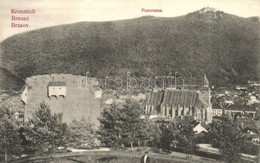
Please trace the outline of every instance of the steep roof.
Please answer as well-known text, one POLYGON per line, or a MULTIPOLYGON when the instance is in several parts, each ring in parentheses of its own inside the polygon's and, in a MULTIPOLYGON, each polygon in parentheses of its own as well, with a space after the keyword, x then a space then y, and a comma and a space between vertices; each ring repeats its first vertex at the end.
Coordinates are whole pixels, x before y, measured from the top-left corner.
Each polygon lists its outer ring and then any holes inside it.
POLYGON ((49 82, 48 86, 66 86, 66 82, 58 81, 53 81, 49 82))
POLYGON ((208 106, 208 105, 204 100, 200 98, 198 92, 195 90, 166 90, 164 91, 152 92, 147 94, 146 99, 146 105, 152 105, 156 106, 161 105, 167 106, 166 105, 170 106, 175 105, 183 105, 188 107, 192 106, 200 108, 204 108, 208 106))
POLYGON ((199 95, 197 91, 195 90, 167 90, 165 93, 164 99, 162 105, 170 105, 168 106, 175 105, 183 105, 189 107, 189 106, 202 107, 206 107, 207 105, 207 103, 203 101, 203 100, 199 98, 199 95))
POLYGON ((157 106, 161 104, 163 97, 164 93, 163 91, 159 91, 157 92, 152 92, 147 94, 146 99, 147 100, 146 103, 148 105, 152 105, 157 106))
POLYGON ((193 131, 197 134, 201 134, 199 133, 206 132, 207 133, 208 132, 200 123, 196 125, 193 129, 193 131))
POLYGON ((215 102, 212 104, 212 109, 222 109, 221 105, 219 103, 215 102))

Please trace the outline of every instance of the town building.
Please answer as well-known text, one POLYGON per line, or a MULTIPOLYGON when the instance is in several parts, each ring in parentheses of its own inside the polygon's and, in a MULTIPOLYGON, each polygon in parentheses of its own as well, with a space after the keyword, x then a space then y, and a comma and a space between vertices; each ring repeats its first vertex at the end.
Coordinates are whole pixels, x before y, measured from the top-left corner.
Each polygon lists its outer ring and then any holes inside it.
POLYGON ((259 88, 260 84, 260 81, 248 81, 248 84, 251 86, 258 86, 259 88))
POLYGON ((248 89, 247 86, 236 85, 236 90, 240 91, 240 90, 244 91, 248 89))
POLYGON ((229 115, 234 116, 239 113, 240 115, 247 114, 251 116, 253 118, 257 117, 256 116, 257 111, 255 107, 250 105, 235 104, 229 105, 224 105, 220 106, 219 104, 213 104, 212 110, 213 112, 213 116, 220 116, 224 114, 231 114, 229 115))
POLYGON ((217 103, 213 103, 212 108, 213 116, 222 116, 223 115, 223 111, 222 107, 218 104, 217 103))
POLYGON ((208 132, 201 124, 201 122, 199 122, 193 129, 193 130, 195 134, 208 133, 208 132))

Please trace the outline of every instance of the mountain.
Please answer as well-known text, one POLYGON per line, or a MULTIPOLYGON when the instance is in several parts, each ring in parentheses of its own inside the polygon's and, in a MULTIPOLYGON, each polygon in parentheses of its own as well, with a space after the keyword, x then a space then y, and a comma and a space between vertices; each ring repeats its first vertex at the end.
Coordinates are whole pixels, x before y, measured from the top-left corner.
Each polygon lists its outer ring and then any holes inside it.
POLYGON ((14 74, 23 78, 33 75, 51 73, 68 73, 84 75, 88 70, 92 76, 103 77, 107 75, 125 75, 128 70, 135 76, 147 76, 166 75, 170 72, 178 71, 189 80, 193 82, 203 78, 204 73, 206 73, 211 84, 216 85, 239 84, 246 82, 246 80, 257 80, 257 74, 260 74, 260 34, 259 36, 260 22, 254 18, 244 18, 229 14, 210 8, 205 8, 182 16, 169 18, 148 16, 132 19, 115 21, 97 22, 82 22, 45 28, 15 35, 1 42, 1 54, 2 66, 14 74))

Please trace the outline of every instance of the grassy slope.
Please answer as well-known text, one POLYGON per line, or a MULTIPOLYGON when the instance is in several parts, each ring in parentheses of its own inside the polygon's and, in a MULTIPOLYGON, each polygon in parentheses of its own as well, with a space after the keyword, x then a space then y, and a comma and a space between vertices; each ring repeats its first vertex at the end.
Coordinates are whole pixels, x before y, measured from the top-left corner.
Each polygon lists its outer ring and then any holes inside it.
POLYGON ((200 15, 197 11, 184 16, 172 18, 148 17, 143 17, 129 20, 102 22, 83 22, 74 24, 57 26, 33 31, 16 35, 5 40, 1 43, 3 66, 15 74, 23 78, 36 74, 53 73, 61 73, 84 74, 87 70, 93 75, 101 77, 108 75, 125 75, 126 71, 130 71, 137 76, 146 76, 165 75, 170 72, 179 71, 193 81, 203 77, 203 73, 207 73, 212 84, 217 84, 224 85, 228 83, 240 83, 249 79, 256 80, 256 74, 260 72, 257 68, 256 69, 260 50, 259 32, 260 23, 251 19, 242 18, 220 12, 216 13, 218 17, 214 18, 214 13, 208 13, 200 15))

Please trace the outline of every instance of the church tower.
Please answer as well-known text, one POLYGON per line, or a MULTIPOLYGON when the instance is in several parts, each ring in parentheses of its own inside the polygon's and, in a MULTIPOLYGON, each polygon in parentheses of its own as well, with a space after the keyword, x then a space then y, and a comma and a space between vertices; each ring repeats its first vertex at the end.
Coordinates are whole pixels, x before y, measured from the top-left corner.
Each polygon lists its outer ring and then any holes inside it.
POLYGON ((209 124, 210 123, 212 122, 212 118, 213 114, 212 111, 211 96, 211 90, 209 84, 208 78, 207 77, 205 73, 204 75, 204 80, 203 85, 199 92, 199 96, 201 100, 202 99, 203 101, 207 103, 208 107, 206 109, 206 120, 209 124))

